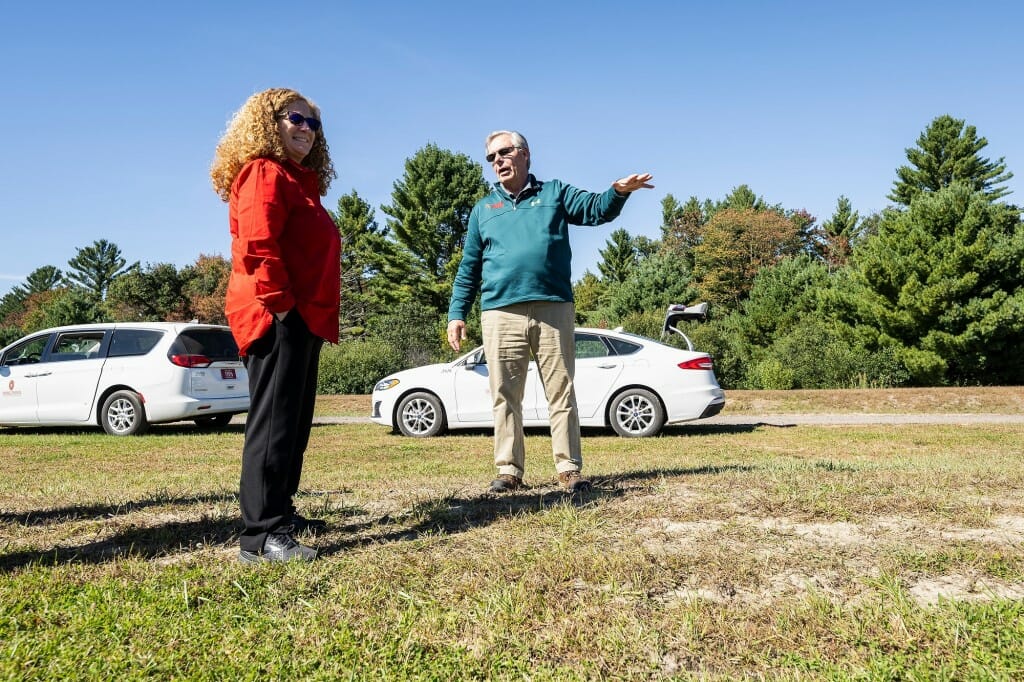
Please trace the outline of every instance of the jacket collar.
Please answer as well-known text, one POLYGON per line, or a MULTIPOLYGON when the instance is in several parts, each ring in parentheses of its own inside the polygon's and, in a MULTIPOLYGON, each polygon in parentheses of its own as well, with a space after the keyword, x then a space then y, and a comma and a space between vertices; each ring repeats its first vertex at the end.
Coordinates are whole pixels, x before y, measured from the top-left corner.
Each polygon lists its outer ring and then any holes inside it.
POLYGON ((515 196, 508 192, 500 182, 493 182, 494 186, 498 194, 503 197, 511 200, 517 202, 521 199, 530 196, 540 189, 542 183, 536 179, 532 173, 528 175, 526 184, 523 187, 515 196))

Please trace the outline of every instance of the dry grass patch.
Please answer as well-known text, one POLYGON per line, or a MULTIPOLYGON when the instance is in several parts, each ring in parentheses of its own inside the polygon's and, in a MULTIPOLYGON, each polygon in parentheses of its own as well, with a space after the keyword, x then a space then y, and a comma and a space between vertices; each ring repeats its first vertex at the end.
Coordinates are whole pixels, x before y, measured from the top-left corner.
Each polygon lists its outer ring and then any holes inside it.
POLYGON ((1024 414, 1024 387, 952 387, 948 388, 853 389, 837 390, 794 390, 778 391, 756 390, 726 390, 727 405, 722 414, 842 413, 967 413, 1024 414))

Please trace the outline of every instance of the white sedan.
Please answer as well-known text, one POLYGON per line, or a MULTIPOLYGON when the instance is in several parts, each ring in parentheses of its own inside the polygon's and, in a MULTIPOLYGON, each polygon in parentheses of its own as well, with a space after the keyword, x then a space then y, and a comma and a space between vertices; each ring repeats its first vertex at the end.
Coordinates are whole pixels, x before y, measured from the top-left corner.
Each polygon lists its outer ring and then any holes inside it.
POLYGON ((229 423, 233 415, 249 411, 248 376, 228 327, 195 323, 137 322, 74 325, 37 331, 0 350, 0 426, 100 426, 111 435, 142 434, 151 423, 191 420, 201 427, 220 427, 229 423))
MULTIPOLYGON (((720 412, 726 400, 714 374, 712 358, 708 354, 691 350, 682 350, 645 337, 617 330, 578 328, 575 333, 576 357, 575 388, 581 427, 610 427, 622 437, 644 437, 657 435, 665 424, 708 418, 720 412)), ((486 360, 481 346, 452 362, 415 368, 393 374, 378 382, 372 394, 372 421, 414 437, 436 436, 448 429, 493 428, 492 404, 486 360)), ((535 363, 530 363, 523 404, 524 426, 548 426, 548 405, 535 363)))

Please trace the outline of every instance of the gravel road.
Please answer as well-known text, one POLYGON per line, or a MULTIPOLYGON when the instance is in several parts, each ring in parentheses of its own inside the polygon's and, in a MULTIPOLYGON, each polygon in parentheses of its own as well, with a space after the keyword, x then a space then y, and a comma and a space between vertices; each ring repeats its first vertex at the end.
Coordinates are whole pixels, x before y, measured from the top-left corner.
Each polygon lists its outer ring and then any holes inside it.
MULTIPOLYGON (((753 414, 721 415, 693 422, 683 422, 680 426, 688 424, 749 426, 768 425, 772 426, 902 424, 1024 424, 1024 414, 974 413, 908 413, 904 414, 840 413, 805 413, 803 414, 753 414)), ((330 424, 372 423, 368 417, 322 416, 314 418, 314 423, 330 424)))

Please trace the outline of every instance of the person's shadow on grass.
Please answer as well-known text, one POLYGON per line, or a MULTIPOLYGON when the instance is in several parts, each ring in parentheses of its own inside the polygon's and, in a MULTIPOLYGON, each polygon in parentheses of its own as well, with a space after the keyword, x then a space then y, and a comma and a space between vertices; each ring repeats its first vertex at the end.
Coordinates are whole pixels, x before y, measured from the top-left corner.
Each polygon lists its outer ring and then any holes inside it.
POLYGON ((711 475, 732 471, 753 471, 756 467, 746 465, 707 465, 695 467, 661 468, 637 470, 608 476, 592 478, 592 490, 584 493, 570 493, 552 485, 535 486, 512 493, 495 494, 487 492, 468 496, 450 495, 419 502, 400 516, 385 516, 373 521, 351 524, 340 528, 341 534, 351 536, 318 545, 319 555, 327 556, 352 548, 370 544, 416 540, 425 535, 450 535, 489 525, 497 521, 542 512, 558 505, 569 504, 580 507, 593 506, 603 499, 627 495, 630 489, 651 480, 669 478, 711 475))
MULTIPOLYGON (((328 556, 353 548, 371 544, 412 541, 426 535, 455 534, 526 514, 540 513, 558 505, 593 506, 603 499, 622 496, 652 480, 710 475, 731 471, 750 471, 757 468, 747 465, 706 466, 642 469, 592 479, 593 489, 585 493, 570 493, 551 485, 540 485, 505 494, 446 495, 417 502, 409 509, 367 520, 348 523, 331 523, 328 531, 317 538, 299 538, 316 546, 321 556, 328 556)), ((198 520, 179 521, 173 520, 150 524, 133 523, 130 514, 150 507, 221 504, 237 506, 235 493, 216 493, 192 496, 172 497, 162 494, 121 504, 71 506, 27 512, 0 512, 0 524, 33 532, 60 523, 117 518, 122 527, 110 535, 83 544, 0 552, 0 572, 8 572, 30 565, 96 564, 127 558, 155 560, 211 547, 224 549, 235 544, 242 528, 239 518, 205 514, 198 520)), ((366 516, 363 510, 347 508, 327 515, 366 516)))

